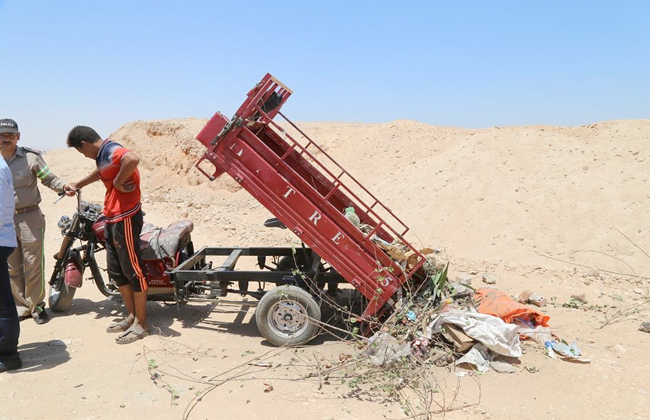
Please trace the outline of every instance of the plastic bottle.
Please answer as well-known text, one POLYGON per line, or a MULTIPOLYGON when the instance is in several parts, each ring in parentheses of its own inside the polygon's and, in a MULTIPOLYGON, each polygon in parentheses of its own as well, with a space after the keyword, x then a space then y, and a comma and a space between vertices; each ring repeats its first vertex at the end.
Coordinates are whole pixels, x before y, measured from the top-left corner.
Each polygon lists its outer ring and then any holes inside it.
POLYGON ((345 208, 344 212, 345 216, 354 226, 358 228, 359 227, 361 223, 359 218, 356 214, 354 208, 355 207, 347 207, 349 208, 345 208))

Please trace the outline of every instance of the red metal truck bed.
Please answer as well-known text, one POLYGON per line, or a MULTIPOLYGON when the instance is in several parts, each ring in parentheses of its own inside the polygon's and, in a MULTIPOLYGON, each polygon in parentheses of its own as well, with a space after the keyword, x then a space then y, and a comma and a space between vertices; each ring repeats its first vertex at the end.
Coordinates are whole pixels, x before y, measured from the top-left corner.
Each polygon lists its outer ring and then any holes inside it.
POLYGON ((379 315, 394 302, 391 297, 424 264, 425 258, 403 238, 409 229, 385 206, 339 165, 321 148, 279 111, 292 92, 270 74, 266 75, 249 93, 246 100, 230 120, 217 111, 196 138, 208 149, 195 167, 212 180, 227 172, 245 189, 368 299, 368 305, 363 315, 367 317, 379 315), (416 258, 414 264, 407 266, 398 264, 377 244, 378 238, 388 243, 398 240, 406 246, 416 258), (361 222, 367 225, 364 233, 345 217, 343 210, 348 207, 353 207, 361 222), (296 131, 299 142, 273 120, 278 115, 282 116, 296 131), (214 165, 214 172, 207 171, 205 161, 214 165))

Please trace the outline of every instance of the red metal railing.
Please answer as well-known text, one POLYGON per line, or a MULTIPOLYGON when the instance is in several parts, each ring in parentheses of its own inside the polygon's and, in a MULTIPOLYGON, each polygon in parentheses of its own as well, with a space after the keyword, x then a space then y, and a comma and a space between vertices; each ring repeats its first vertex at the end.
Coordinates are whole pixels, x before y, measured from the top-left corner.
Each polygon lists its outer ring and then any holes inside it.
POLYGON ((284 115, 279 110, 293 92, 268 73, 248 94, 248 98, 229 121, 219 112, 212 118, 197 137, 208 149, 196 167, 212 180, 226 171, 272 213, 330 264, 367 298, 369 303, 364 316, 376 315, 384 304, 392 302, 391 297, 424 263, 425 257, 403 237, 410 230, 395 214, 340 165, 322 148, 284 115), (407 273, 374 242, 375 236, 389 244, 398 239, 416 258, 416 262, 407 273), (279 113, 307 142, 304 146, 272 119, 279 113), (361 222, 371 227, 366 233, 362 232, 345 217, 343 210, 347 207, 353 207, 361 222), (199 166, 206 159, 215 166, 215 172, 211 175, 199 166), (386 215, 399 223, 399 230, 393 227, 384 219, 386 215), (313 148, 325 158, 325 163, 307 148, 313 148), (361 198, 360 194, 370 197, 370 205, 361 198), (347 177, 352 181, 351 187, 342 180, 347 177), (336 174, 328 166, 335 168, 336 174))

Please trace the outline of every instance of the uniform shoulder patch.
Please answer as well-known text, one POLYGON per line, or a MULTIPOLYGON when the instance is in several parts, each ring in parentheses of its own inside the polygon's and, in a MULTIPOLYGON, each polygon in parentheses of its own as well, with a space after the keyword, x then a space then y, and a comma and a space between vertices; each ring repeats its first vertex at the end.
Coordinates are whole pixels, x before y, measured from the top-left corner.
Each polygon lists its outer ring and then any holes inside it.
POLYGON ((40 154, 44 153, 40 150, 28 147, 23 147, 25 146, 21 147, 27 152, 33 153, 36 154, 40 154))

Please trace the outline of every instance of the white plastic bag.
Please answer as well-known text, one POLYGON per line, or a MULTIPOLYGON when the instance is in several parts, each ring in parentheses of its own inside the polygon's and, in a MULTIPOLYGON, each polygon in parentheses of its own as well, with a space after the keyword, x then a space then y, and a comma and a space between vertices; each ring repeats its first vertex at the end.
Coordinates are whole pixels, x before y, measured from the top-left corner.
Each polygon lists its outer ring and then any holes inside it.
POLYGON ((519 327, 512 324, 507 324, 500 318, 485 314, 467 312, 455 310, 441 313, 429 324, 427 331, 427 338, 431 339, 433 334, 440 333, 443 323, 450 323, 461 327, 468 336, 484 344, 487 348, 496 353, 501 355, 519 358, 522 354, 519 337, 517 331, 519 327))

